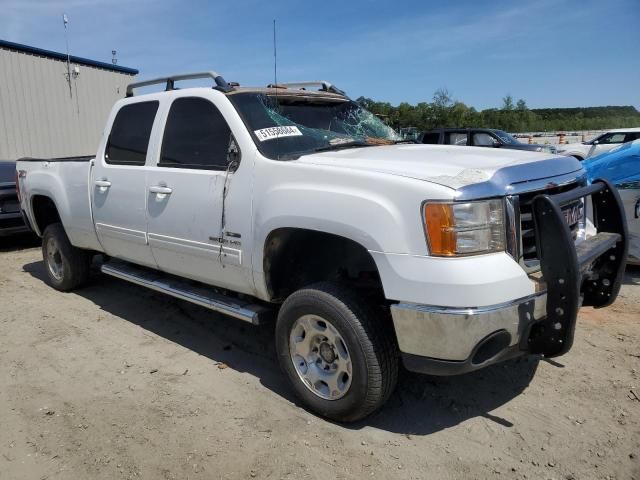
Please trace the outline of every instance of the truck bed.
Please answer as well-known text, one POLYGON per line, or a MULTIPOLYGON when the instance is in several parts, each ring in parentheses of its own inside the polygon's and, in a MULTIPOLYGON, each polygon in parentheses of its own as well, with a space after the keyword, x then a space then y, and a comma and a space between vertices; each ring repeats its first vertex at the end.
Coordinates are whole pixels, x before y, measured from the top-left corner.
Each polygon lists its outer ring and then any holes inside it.
MULTIPOLYGON (((91 178, 92 161, 96 156, 79 156, 77 157, 43 158, 24 158, 18 160, 16 168, 20 173, 20 188, 23 193, 21 200, 21 209, 29 213, 28 217, 33 220, 37 217, 33 215, 34 205, 39 201, 37 197, 47 197, 54 200, 62 223, 72 244, 77 247, 100 251, 100 247, 93 224, 90 193, 89 187, 91 178)), ((36 223, 32 226, 38 235, 43 235, 36 223)))

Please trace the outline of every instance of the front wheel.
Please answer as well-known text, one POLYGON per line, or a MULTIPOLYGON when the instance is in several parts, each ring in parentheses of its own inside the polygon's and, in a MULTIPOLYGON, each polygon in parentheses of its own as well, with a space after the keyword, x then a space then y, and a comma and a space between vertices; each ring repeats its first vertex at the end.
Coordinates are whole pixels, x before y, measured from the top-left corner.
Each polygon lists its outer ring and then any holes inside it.
POLYGON ((376 314, 367 304, 348 288, 326 282, 313 285, 293 293, 284 303, 279 313, 276 328, 276 345, 280 363, 295 391, 309 409, 330 419, 343 422, 355 421, 367 416, 382 406, 395 388, 398 370, 398 358, 397 347, 390 319, 376 314))
POLYGON ((42 242, 42 250, 48 282, 53 288, 62 291, 69 291, 79 287, 87 281, 89 274, 91 259, 92 257, 91 252, 72 246, 61 223, 55 223, 46 227, 43 233, 42 242))

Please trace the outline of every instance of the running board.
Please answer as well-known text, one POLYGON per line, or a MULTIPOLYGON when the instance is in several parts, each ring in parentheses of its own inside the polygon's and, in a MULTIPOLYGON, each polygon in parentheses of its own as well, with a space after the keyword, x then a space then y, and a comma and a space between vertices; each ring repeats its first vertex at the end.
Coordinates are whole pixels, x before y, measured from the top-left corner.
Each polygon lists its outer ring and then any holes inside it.
POLYGON ((204 284, 161 272, 156 270, 116 260, 112 260, 101 265, 101 271, 106 274, 174 297, 256 325, 260 324, 270 312, 269 308, 236 298, 227 296, 216 292, 210 287, 204 284))

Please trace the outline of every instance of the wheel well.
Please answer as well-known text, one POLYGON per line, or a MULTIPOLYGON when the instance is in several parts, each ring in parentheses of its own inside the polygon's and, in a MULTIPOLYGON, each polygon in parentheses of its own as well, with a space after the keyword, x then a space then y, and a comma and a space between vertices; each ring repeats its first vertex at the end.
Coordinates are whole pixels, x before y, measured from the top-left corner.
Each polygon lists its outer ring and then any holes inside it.
POLYGON ((312 230, 292 228, 282 228, 271 232, 265 243, 263 264, 268 292, 273 301, 282 301, 291 293, 307 285, 326 280, 338 281, 351 284, 355 288, 383 297, 382 285, 376 265, 370 253, 358 243, 345 237, 312 230))
POLYGON ((34 221, 39 232, 42 234, 46 228, 48 226, 54 223, 60 222, 60 217, 55 203, 48 197, 41 195, 35 195, 32 200, 32 210, 34 218, 34 221))

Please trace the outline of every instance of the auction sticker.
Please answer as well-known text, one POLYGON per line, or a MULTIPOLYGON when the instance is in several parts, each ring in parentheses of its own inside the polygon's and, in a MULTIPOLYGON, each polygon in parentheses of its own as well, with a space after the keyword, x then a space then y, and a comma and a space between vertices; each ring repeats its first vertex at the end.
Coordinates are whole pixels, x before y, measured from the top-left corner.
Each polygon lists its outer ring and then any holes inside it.
POLYGON ((273 139, 285 137, 297 136, 301 136, 303 135, 300 131, 296 126, 279 126, 275 127, 272 127, 256 130, 254 132, 260 142, 273 139))

